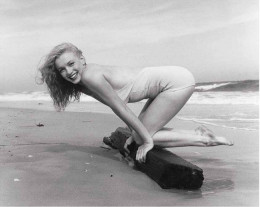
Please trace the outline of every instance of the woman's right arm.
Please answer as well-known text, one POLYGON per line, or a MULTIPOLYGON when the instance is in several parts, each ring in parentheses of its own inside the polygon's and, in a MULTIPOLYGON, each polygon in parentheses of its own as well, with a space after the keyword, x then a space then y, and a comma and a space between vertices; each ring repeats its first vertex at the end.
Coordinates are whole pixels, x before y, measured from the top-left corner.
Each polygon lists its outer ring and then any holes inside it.
POLYGON ((141 139, 142 139, 143 143, 139 148, 136 159, 139 161, 145 161, 145 157, 147 152, 153 147, 153 141, 151 136, 145 127, 135 114, 130 110, 127 106, 119 97, 105 78, 103 74, 98 73, 98 74, 94 73, 96 74, 91 74, 91 77, 87 76, 83 77, 82 81, 94 94, 114 111, 125 123, 137 132, 141 139))

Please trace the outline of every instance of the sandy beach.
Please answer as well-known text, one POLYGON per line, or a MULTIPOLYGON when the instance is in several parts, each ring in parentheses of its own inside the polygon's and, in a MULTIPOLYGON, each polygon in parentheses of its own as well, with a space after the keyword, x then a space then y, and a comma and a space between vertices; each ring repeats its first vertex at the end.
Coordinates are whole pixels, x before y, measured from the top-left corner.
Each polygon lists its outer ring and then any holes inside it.
MULTIPOLYGON (((109 113, 73 112, 59 112, 20 108, 8 108, 1 105, 0 112, 0 166, 0 205, 5 206, 25 205, 56 206, 60 205, 65 206, 185 206, 258 206, 259 202, 258 168, 259 164, 258 153, 259 148, 258 131, 235 130, 211 126, 210 127, 216 134, 227 137, 236 143, 231 147, 222 146, 214 147, 190 147, 169 149, 173 152, 203 169, 205 180, 200 190, 190 191, 173 189, 169 190, 162 189, 146 175, 128 166, 120 157, 117 151, 101 148, 103 136, 107 136, 119 126, 124 126, 123 122, 114 115, 109 113)), ((198 125, 192 122, 175 119, 168 124, 178 129, 195 129, 198 125)))

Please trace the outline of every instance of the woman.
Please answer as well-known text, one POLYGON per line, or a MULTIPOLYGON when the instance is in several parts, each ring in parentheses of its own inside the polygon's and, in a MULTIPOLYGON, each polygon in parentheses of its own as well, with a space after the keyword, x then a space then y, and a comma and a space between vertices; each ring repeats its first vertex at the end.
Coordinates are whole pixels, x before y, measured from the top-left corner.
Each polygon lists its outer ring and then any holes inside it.
POLYGON ((195 84, 192 74, 184 68, 175 66, 144 68, 139 73, 135 73, 120 67, 105 66, 93 64, 87 64, 81 51, 76 47, 69 43, 64 43, 57 46, 47 55, 44 63, 39 69, 42 75, 42 79, 47 85, 55 106, 59 109, 65 108, 72 99, 79 100, 81 93, 89 95, 108 106, 124 121, 132 132, 132 136, 127 141, 128 145, 134 140, 139 146, 136 157, 136 161, 145 162, 146 154, 150 150, 156 145, 162 147, 201 146, 232 145, 232 143, 222 137, 216 137, 211 131, 204 127, 200 127, 191 132, 183 131, 178 131, 164 127, 181 109, 193 93, 195 84), (139 101, 143 99, 148 99, 138 118, 127 106, 127 103, 139 101))

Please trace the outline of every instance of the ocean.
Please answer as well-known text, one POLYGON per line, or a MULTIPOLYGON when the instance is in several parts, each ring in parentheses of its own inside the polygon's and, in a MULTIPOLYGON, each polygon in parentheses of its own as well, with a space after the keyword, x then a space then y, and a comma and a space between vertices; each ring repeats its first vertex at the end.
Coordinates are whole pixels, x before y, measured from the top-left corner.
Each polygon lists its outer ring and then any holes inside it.
MULTIPOLYGON (((259 130, 259 80, 246 80, 244 81, 214 82, 198 83, 192 96, 182 110, 177 114, 176 118, 178 119, 195 122, 199 124, 209 125, 232 129, 251 130, 259 130)), ((42 110, 54 110, 50 96, 47 91, 26 91, 19 93, 4 93, 0 94, 0 106, 5 107, 32 108, 42 110)), ((82 95, 80 102, 71 103, 66 109, 66 111, 81 112, 114 113, 108 107, 98 102, 94 99, 86 95, 82 95)), ((140 111, 146 100, 141 102, 128 105, 136 114, 140 111)))

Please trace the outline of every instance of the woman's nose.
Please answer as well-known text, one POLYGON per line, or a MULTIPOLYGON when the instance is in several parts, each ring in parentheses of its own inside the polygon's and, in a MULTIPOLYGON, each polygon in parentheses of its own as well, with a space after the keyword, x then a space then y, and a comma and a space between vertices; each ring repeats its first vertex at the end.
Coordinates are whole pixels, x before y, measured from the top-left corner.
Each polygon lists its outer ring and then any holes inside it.
POLYGON ((66 67, 66 72, 69 74, 73 72, 71 71, 73 71, 71 67, 66 67))

